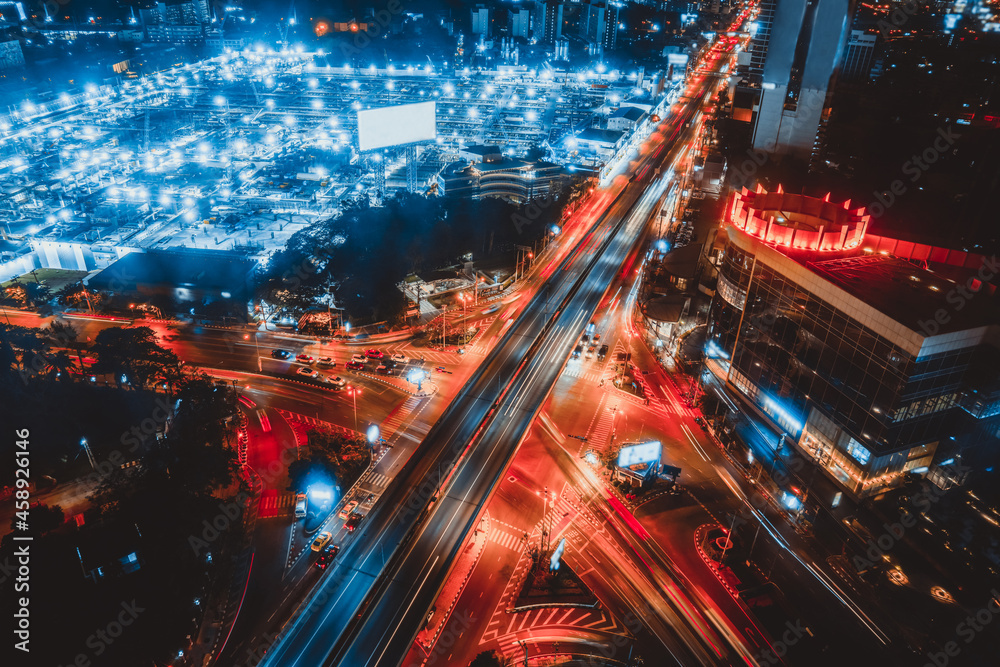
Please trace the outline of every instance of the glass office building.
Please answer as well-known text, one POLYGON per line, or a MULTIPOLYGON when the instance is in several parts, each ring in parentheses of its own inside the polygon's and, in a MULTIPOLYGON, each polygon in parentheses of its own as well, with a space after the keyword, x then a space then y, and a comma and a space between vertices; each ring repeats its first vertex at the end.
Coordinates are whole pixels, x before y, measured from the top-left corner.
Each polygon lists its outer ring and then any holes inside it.
POLYGON ((735 193, 723 224, 726 242, 719 264, 719 281, 709 320, 708 356, 715 356, 728 387, 797 443, 800 450, 820 463, 827 473, 854 497, 874 494, 897 482, 904 472, 927 470, 943 440, 951 441, 962 420, 957 418, 968 401, 970 368, 1000 344, 997 300, 984 283, 956 309, 957 271, 929 270, 928 263, 879 251, 865 242, 868 218, 864 210, 804 196, 758 191, 735 193))

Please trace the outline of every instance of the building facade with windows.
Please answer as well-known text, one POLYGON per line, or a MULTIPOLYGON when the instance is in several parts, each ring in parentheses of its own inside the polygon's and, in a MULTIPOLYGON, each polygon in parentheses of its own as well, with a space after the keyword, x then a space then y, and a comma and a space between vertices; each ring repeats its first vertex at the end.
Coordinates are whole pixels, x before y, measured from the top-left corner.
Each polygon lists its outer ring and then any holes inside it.
POLYGON ((869 78, 878 37, 877 33, 870 33, 860 30, 851 30, 848 39, 841 62, 840 75, 846 81, 863 81, 869 78))
POLYGON ((710 313, 707 352, 710 367, 735 395, 787 436, 847 492, 857 497, 875 494, 899 482, 903 473, 928 471, 937 454, 952 456, 960 435, 992 418, 988 407, 975 416, 975 396, 983 396, 973 382, 975 370, 1000 349, 1000 301, 992 284, 979 280, 976 291, 957 308, 956 289, 971 280, 982 260, 964 257, 962 267, 935 262, 934 248, 915 257, 910 243, 896 256, 882 249, 885 239, 865 236, 869 219, 864 209, 820 199, 759 189, 734 194, 723 223, 725 246, 720 259, 718 285, 710 313))

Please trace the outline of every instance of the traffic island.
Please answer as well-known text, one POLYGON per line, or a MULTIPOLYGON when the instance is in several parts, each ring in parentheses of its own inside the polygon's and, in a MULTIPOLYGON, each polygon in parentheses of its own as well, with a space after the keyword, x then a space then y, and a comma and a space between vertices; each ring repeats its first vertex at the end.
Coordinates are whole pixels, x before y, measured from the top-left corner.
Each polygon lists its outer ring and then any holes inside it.
POLYGON ((597 606, 598 600, 582 581, 565 562, 560 562, 557 571, 550 571, 550 555, 536 551, 531 554, 532 561, 513 606, 507 611, 514 613, 544 607, 560 606, 567 607, 585 607, 592 608, 597 606))

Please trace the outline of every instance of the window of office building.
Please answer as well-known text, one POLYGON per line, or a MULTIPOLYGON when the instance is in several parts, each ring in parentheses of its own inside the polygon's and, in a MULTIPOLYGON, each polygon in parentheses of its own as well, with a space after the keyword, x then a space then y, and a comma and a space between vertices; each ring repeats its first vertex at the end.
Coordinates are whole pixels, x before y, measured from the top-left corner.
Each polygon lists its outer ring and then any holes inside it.
POLYGON ((846 450, 849 455, 856 460, 859 464, 864 465, 868 462, 871 456, 871 452, 859 443, 853 438, 851 438, 848 443, 846 450))

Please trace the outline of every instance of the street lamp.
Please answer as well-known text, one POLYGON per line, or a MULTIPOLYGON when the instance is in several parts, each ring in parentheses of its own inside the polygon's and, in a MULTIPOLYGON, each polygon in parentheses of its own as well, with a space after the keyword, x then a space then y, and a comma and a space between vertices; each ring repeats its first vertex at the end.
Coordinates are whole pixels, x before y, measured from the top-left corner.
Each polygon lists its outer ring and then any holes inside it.
POLYGON ((348 395, 352 396, 353 400, 354 415, 355 433, 358 429, 357 418, 357 395, 361 394, 361 389, 353 386, 348 386, 347 391, 348 395))
POLYGON ((478 295, 479 287, 480 283, 484 282, 484 279, 480 277, 476 281, 474 287, 474 305, 478 306, 478 295))

